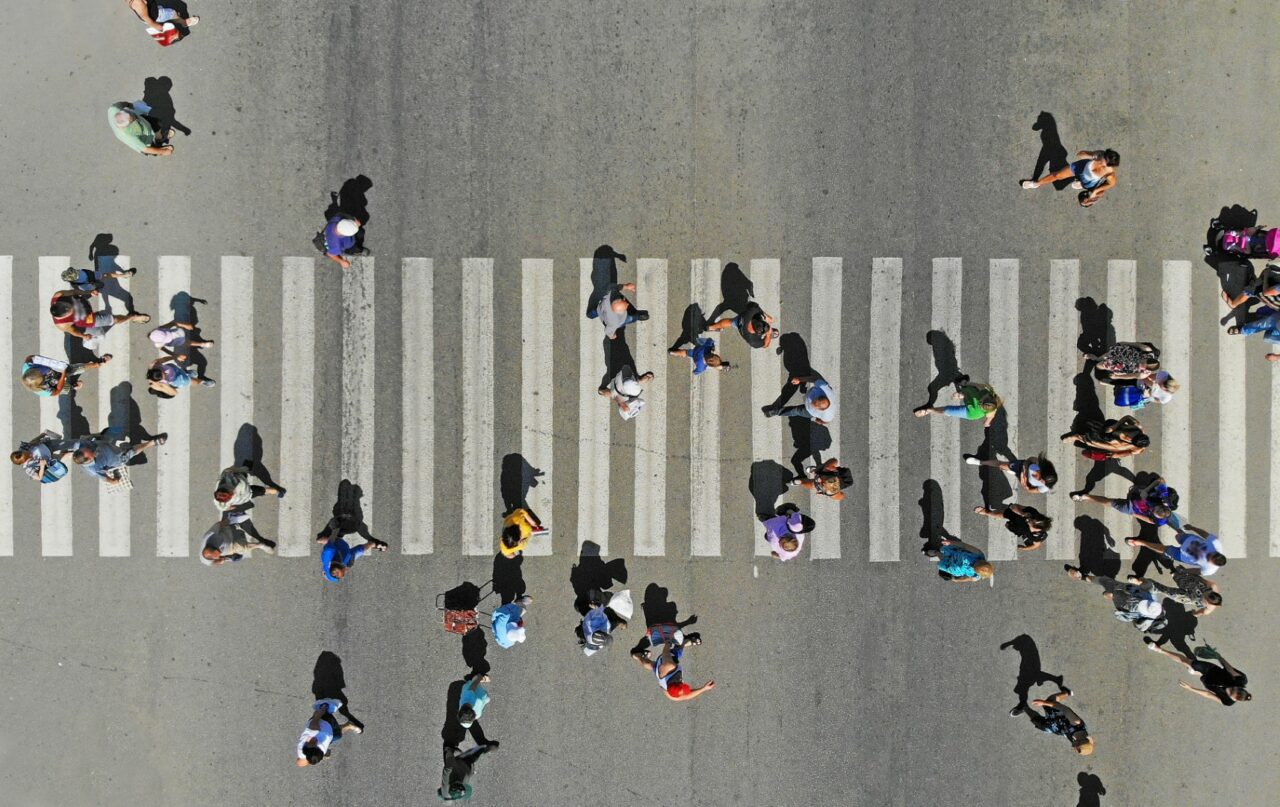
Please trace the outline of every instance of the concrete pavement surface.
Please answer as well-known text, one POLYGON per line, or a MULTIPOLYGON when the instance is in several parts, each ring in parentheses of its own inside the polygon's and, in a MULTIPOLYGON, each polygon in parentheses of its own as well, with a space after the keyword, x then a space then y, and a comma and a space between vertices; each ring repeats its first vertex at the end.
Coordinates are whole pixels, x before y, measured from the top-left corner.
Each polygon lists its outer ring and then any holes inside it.
MULTIPOLYGON (((487 649, 493 701, 480 722, 501 747, 477 763, 473 803, 484 805, 986 805, 1273 804, 1276 791, 1276 545, 1275 383, 1261 344, 1221 337, 1219 283, 1200 253, 1208 219, 1235 204, 1276 221, 1274 5, 1152 7, 1129 3, 462 3, 189 3, 202 20, 188 40, 158 49, 123 2, 10 11, 2 70, 9 114, 0 117, 0 170, 8 190, 0 225, 0 282, 11 373, 51 335, 43 290, 103 232, 140 272, 128 282, 138 309, 165 319, 174 256, 186 257, 216 388, 184 390, 189 445, 133 469, 129 495, 107 494, 77 469, 57 486, 72 515, 15 469, 8 494, 12 556, 0 558, 0 675, 10 707, 0 741, 0 803, 19 805, 393 805, 435 803, 449 687, 467 672, 458 638, 441 630, 436 594, 493 576, 496 562, 467 542, 500 528, 505 457, 540 447, 552 468, 527 499, 553 528, 550 551, 519 564, 532 605, 527 645, 487 649), (1179 667, 1145 649, 1092 587, 1069 581, 1061 566, 1077 557, 1106 572, 1129 568, 1128 523, 1064 496, 1087 470, 1059 464, 1057 547, 998 562, 995 587, 946 585, 917 550, 932 524, 989 548, 980 476, 946 448, 979 449, 980 427, 916 421, 936 364, 926 333, 943 325, 966 374, 1008 380, 1019 455, 1039 452, 1082 400, 1071 380, 1080 318, 1076 296, 1110 307, 1110 333, 1157 342, 1184 388, 1173 404, 1140 412, 1154 446, 1130 466, 1167 475, 1192 523, 1218 531, 1231 546, 1222 609, 1195 624, 1187 645, 1210 643, 1248 674, 1255 701, 1226 709, 1178 689, 1179 667), (717 343, 741 369, 711 381, 658 353, 662 406, 604 427, 589 397, 605 368, 597 323, 583 318, 583 260, 605 243, 628 255, 618 279, 636 280, 641 259, 667 260, 665 296, 641 283, 636 302, 665 318, 664 349, 691 301, 710 309, 724 265, 736 260, 762 290, 775 258, 781 329, 801 336, 841 397, 837 455, 854 470, 855 485, 800 558, 784 564, 756 554, 752 462, 790 463, 790 430, 761 431, 756 376, 781 382, 783 360, 724 331, 717 343), (659 585, 706 640, 688 654, 688 679, 717 688, 692 704, 671 704, 626 654, 644 624, 641 610, 612 650, 587 659, 575 645, 572 574, 583 540, 603 543, 639 602, 659 585), (210 570, 197 561, 217 474, 247 448, 290 492, 254 507, 254 522, 296 552, 210 570), (1009 715, 1020 657, 999 645, 1023 633, 1034 638, 1045 670, 1063 676, 1098 745, 1089 759, 1009 715), (1019 190, 1041 150, 1040 112, 1051 112, 1066 150, 1112 147, 1122 154, 1118 187, 1087 211, 1067 192, 1019 190), (341 656, 352 711, 368 725, 313 771, 293 767, 294 743, 310 712, 313 666, 325 649, 341 656), (324 583, 313 535, 325 524, 344 476, 364 486, 366 521, 392 551, 357 563, 342 585, 324 583), (372 254, 346 275, 310 247, 333 190, 365 175, 372 254), (141 158, 110 136, 106 107, 148 93, 171 97, 176 119, 191 129, 171 158, 141 158), (526 356, 529 334, 548 324, 551 374, 526 356), (429 453, 430 503, 417 502, 422 477, 404 445, 429 453), (535 299, 526 258, 555 261, 535 299), (190 483, 161 490, 181 465, 190 483), (871 417, 894 400, 896 418, 871 417)), ((151 430, 179 409, 144 393, 145 326, 112 332, 133 389, 88 382, 57 422, 100 428, 111 413, 151 430)), ((14 383, 9 398, 13 444, 46 426, 38 400, 14 383)), ((650 321, 627 327, 630 350, 646 354, 650 321)))

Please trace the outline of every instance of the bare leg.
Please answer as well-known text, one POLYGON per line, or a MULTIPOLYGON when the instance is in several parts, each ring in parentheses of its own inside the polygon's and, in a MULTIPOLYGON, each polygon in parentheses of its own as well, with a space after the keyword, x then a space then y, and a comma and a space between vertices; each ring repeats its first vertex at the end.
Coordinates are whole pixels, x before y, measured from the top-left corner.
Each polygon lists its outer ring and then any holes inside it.
POLYGON ((1076 178, 1073 171, 1069 166, 1058 171, 1041 178, 1040 180, 1023 180, 1023 187, 1028 189, 1037 188, 1045 184, 1051 183, 1062 180, 1072 179, 1076 178))

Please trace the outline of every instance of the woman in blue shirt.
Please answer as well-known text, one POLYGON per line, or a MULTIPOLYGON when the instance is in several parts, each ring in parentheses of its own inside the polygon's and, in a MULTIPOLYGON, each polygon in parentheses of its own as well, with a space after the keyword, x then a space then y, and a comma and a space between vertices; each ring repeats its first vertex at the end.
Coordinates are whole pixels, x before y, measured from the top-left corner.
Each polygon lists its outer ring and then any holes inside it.
POLYGON ((954 582, 975 582, 981 580, 993 580, 994 568, 981 550, 955 539, 943 538, 941 548, 927 553, 931 560, 938 562, 938 575, 944 579, 954 582))
POLYGON ((710 367, 719 371, 724 371, 732 369, 732 365, 720 357, 715 351, 715 342, 709 338, 702 337, 694 340, 689 348, 671 349, 668 354, 673 357, 688 357, 693 363, 693 376, 699 376, 710 367))
POLYGON ((332 582, 340 582, 356 559, 372 551, 385 552, 389 544, 364 534, 366 542, 353 548, 340 536, 356 530, 344 528, 350 517, 334 516, 317 537, 317 542, 325 544, 321 554, 322 570, 326 579, 332 582))

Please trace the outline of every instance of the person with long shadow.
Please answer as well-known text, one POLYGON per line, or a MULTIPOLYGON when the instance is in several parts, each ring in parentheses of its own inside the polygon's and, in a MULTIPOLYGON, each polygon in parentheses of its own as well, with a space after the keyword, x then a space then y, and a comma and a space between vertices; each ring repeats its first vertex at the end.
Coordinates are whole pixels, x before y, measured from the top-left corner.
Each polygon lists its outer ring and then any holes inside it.
POLYGON ((459 718, 460 706, 463 699, 463 692, 470 682, 477 677, 473 671, 471 676, 451 683, 447 691, 446 718, 441 733, 443 744, 443 772, 437 794, 444 801, 468 800, 474 791, 469 782, 472 775, 475 761, 485 753, 499 748, 499 741, 491 741, 485 736, 477 718, 464 724, 459 718), (476 745, 464 751, 461 746, 469 732, 476 745))
POLYGON ((321 555, 322 569, 325 579, 337 583, 344 579, 352 565, 359 558, 373 551, 385 552, 389 544, 372 536, 363 518, 359 503, 362 494, 360 487, 346 480, 340 483, 338 500, 333 509, 333 516, 326 526, 317 536, 316 542, 324 545, 321 555), (353 548, 343 538, 348 534, 359 534, 365 542, 353 548))
POLYGON ((348 700, 344 693, 346 684, 340 658, 329 650, 320 654, 314 669, 312 692, 317 701, 313 704, 313 714, 300 736, 296 749, 296 763, 300 768, 317 765, 332 753, 332 746, 349 733, 362 733, 365 725, 351 714, 348 700), (347 721, 341 725, 337 719, 339 714, 347 721))
POLYGON ((683 658, 686 650, 702 643, 700 634, 692 632, 686 634, 683 629, 697 621, 697 615, 692 615, 684 620, 677 620, 678 607, 667 599, 667 590, 651 583, 646 590, 644 606, 647 627, 645 634, 630 656, 642 667, 652 672, 659 686, 671 701, 690 701, 715 688, 714 679, 695 688, 684 680, 683 658), (656 657, 650 657, 655 648, 658 652, 656 657))
POLYGON ((1020 656, 1019 670, 1014 689, 1018 701, 1009 712, 1010 716, 1016 716, 1022 714, 1028 706, 1029 693, 1033 686, 1042 686, 1050 682, 1054 683, 1060 691, 1071 691, 1064 686, 1064 677, 1043 671, 1040 653, 1033 638, 1024 633, 1000 645, 1001 650, 1013 648, 1020 656))

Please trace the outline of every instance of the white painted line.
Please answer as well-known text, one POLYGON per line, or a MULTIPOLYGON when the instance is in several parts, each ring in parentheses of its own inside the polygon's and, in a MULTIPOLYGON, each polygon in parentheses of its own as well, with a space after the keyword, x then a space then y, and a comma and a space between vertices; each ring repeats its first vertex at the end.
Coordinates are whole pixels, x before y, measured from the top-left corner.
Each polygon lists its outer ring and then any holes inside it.
POLYGON ((1076 503, 1067 495, 1078 488, 1078 466, 1081 461, 1075 448, 1061 442, 1061 436, 1071 431, 1075 393, 1074 379, 1080 366, 1077 345, 1079 330, 1079 315, 1076 309, 1080 283, 1080 265, 1078 260, 1052 260, 1050 265, 1047 340, 1047 419, 1046 454, 1058 471, 1059 479, 1056 491, 1048 496, 1046 514, 1053 518, 1053 527, 1046 542, 1046 556, 1052 560, 1067 560, 1076 557, 1076 503))
MULTIPOLYGON (((1131 260, 1109 260, 1107 264, 1107 304, 1112 313, 1116 342, 1136 342, 1136 311, 1137 281, 1136 262, 1131 260)), ((1137 535, 1138 525, 1134 519, 1107 506, 1104 511, 1102 519, 1114 541, 1116 550, 1123 560, 1132 557, 1132 549, 1124 542, 1125 538, 1137 535)), ((1114 498, 1125 498, 1132 483, 1117 474, 1111 474, 1104 480, 1102 495, 1114 498)), ((1098 385, 1098 394, 1104 398, 1104 411, 1108 418, 1120 418, 1129 411, 1115 406, 1113 402, 1113 388, 1105 385, 1098 385)), ((1132 470, 1133 460, 1126 460, 1121 463, 1132 470)), ((1143 340, 1148 341, 1145 334, 1143 340)))
MULTIPOLYGON (((814 257, 812 263, 812 299, 810 325, 810 364, 831 386, 837 402, 836 418, 826 427, 831 435, 831 446, 822 456, 823 460, 841 457, 840 422, 843 406, 856 406, 858 391, 843 389, 841 373, 842 275, 842 259, 835 257, 814 257)), ((814 492, 811 496, 812 516, 817 525, 809 537, 809 555, 812 560, 841 558, 841 542, 840 503, 814 492)))
MULTIPOLYGON (((1007 444, 1020 460, 1039 451, 1037 446, 1020 446, 1018 427, 1020 318, 1019 313, 1019 261, 1011 259, 992 259, 989 264, 989 345, 988 380, 1006 402, 1003 410, 1007 425, 1007 444)), ((1017 556, 1016 539, 1006 528, 1003 520, 989 519, 987 556, 990 561, 1014 560, 1017 556)), ((1018 500, 1018 482, 1007 474, 1002 474, 1011 485, 1013 492, 1010 503, 1018 500)), ((1000 474, 997 469, 984 469, 991 473, 1000 474)))
MULTIPOLYGON (((165 445, 153 447, 157 488, 156 511, 157 557, 188 557, 191 551, 190 502, 191 396, 199 393, 189 389, 172 399, 158 402, 156 432, 169 434, 165 445)), ((157 303, 150 328, 176 319, 173 303, 175 295, 191 291, 191 259, 186 256, 160 256, 158 260, 157 303)), ((215 351, 222 349, 221 337, 215 337, 217 344, 205 353, 211 360, 219 357, 215 351)), ((221 373, 210 373, 213 378, 220 378, 221 373)))
MULTIPOLYGON (((666 389, 667 378, 677 364, 666 355, 668 289, 667 260, 641 258, 636 262, 638 307, 650 311, 650 319, 629 331, 628 337, 632 344, 638 372, 652 371, 662 377, 647 385, 645 411, 633 421, 635 426, 634 556, 659 556, 665 553, 666 515, 667 425, 666 389)), ((598 400, 595 405, 601 406, 604 401, 598 400)), ((595 382, 587 386, 594 388, 595 382)))
MULTIPOLYGON (((1219 459, 1218 512, 1217 533, 1221 539, 1223 553, 1229 558, 1244 558, 1246 554, 1247 504, 1247 472, 1246 457, 1239 436, 1248 423, 1246 408, 1246 381, 1248 345, 1245 337, 1228 335, 1225 328, 1219 328, 1218 392, 1219 396, 1218 452, 1219 459)), ((1186 481, 1165 479, 1182 493, 1186 491, 1186 481)), ((1182 404, 1176 396, 1167 406, 1176 406, 1182 404)))
POLYGON ((874 258, 871 283, 869 364, 870 394, 868 423, 869 435, 869 490, 868 527, 871 561, 898 561, 900 549, 900 463, 899 442, 901 411, 900 394, 901 318, 903 275, 903 261, 899 258, 874 258))
POLYGON ((343 271, 343 289, 342 302, 343 322, 342 357, 343 361, 341 474, 362 490, 361 509, 370 532, 376 536, 374 498, 375 376, 375 260, 366 256, 353 259, 350 269, 343 271))
MULTIPOLYGON (((1157 416, 1151 409, 1157 409, 1161 424, 1159 451, 1161 470, 1176 488, 1189 490, 1191 482, 1190 423, 1192 384, 1185 383, 1190 378, 1191 360, 1191 323, 1192 266, 1190 261, 1164 261, 1162 284, 1162 337, 1160 345, 1162 367, 1183 384, 1176 398, 1168 405, 1148 407, 1142 414, 1148 417, 1157 416)), ((1183 495, 1180 502, 1179 514, 1184 520, 1190 518, 1191 496, 1183 495)), ((1273 497, 1272 507, 1280 505, 1273 497)))
MULTIPOLYGON (((690 382, 690 506, 691 534, 690 555, 695 556, 717 556, 721 553, 720 530, 720 436, 719 375, 717 371, 708 371, 690 382)), ((691 295, 705 312, 710 312, 720 300, 720 261, 713 259, 696 259, 691 262, 691 295)))
MULTIPOLYGON (((278 481, 286 490, 286 497, 279 501, 279 517, 277 535, 279 556, 304 557, 310 554, 317 525, 312 522, 312 506, 314 466, 315 356, 315 259, 306 257, 285 257, 282 268, 282 298, 288 301, 289 314, 281 319, 281 403, 279 469, 278 481)), ((406 530, 404 536, 416 534, 406 530)), ((405 378, 406 388, 411 379, 405 378)))
POLYGON ((464 500, 463 549, 464 555, 488 555, 493 553, 493 543, 498 527, 498 506, 494 485, 495 466, 494 455, 494 273, 493 260, 485 258, 465 258, 462 263, 463 385, 463 491, 464 500))
MULTIPOLYGON (((121 429, 127 434, 129 415, 128 401, 123 407, 112 408, 113 392, 119 385, 129 382, 130 358, 129 346, 134 329, 154 326, 122 324, 111 328, 100 344, 98 354, 111 353, 114 359, 97 371, 98 412, 97 421, 100 429, 109 425, 121 429)), ((105 488, 100 488, 98 499, 98 531, 99 557, 126 557, 130 555, 131 515, 130 495, 124 494, 105 495, 105 488)), ((115 266, 121 269, 130 268, 130 258, 124 255, 115 257, 115 266)), ((134 395, 145 394, 145 381, 140 381, 133 390, 134 395)), ((127 293, 130 285, 128 277, 115 280, 127 293)), ((117 300, 111 314, 126 314, 117 300)))
MULTIPOLYGON (((73 506, 71 473, 84 473, 80 468, 70 467, 68 477, 57 483, 41 486, 41 555, 46 556, 71 556, 73 549, 73 506)), ((68 256, 41 256, 38 260, 38 299, 36 308, 39 334, 39 353, 50 358, 65 360, 64 334, 52 324, 49 306, 54 293, 67 287, 61 280, 61 273, 71 264, 68 256)), ((58 418, 60 397, 40 397, 40 430, 50 429, 70 439, 58 418)), ((91 377, 86 380, 86 386, 97 381, 91 377)), ((83 392, 78 397, 83 407, 83 392)))
MULTIPOLYGON (((1269 501, 1270 515, 1270 531, 1269 556, 1274 557, 1280 556, 1280 371, 1276 370, 1276 365, 1272 364, 1269 370, 1271 381, 1270 487, 1271 493, 1269 501)), ((1185 384, 1180 394, 1186 395, 1185 384)))
POLYGON ((253 423, 254 403, 253 393, 254 373, 254 313, 253 258, 224 255, 221 260, 221 306, 220 329, 216 338, 217 355, 222 372, 216 376, 220 390, 220 466, 227 467, 235 463, 235 443, 242 425, 253 423))
POLYGON ((400 553, 405 554, 429 554, 434 552, 434 430, 435 426, 434 393, 434 266, 432 258, 403 258, 401 298, 402 304, 401 339, 407 345, 412 344, 413 367, 406 367, 402 388, 402 507, 400 553))
MULTIPOLYGON (((555 344, 553 327, 554 277, 553 272, 554 262, 550 259, 523 259, 521 278, 522 401, 521 452, 528 464, 542 472, 537 485, 530 493, 530 506, 548 526, 552 526, 554 468, 553 464, 555 424, 553 405, 556 386, 553 362, 555 344)), ((532 556, 552 555, 553 537, 543 537, 531 540, 524 554, 532 556)))
MULTIPOLYGON (((13 358, 13 310, 14 304, 12 274, 13 256, 0 256, 0 379, 11 379, 16 377, 13 358)), ((13 499, 13 484, 25 475, 20 472, 16 474, 5 473, 6 478, 0 481, 0 556, 12 556, 14 548, 13 533, 14 520, 13 499)), ((0 394, 0 446, 17 446, 13 418, 13 386, 7 386, 0 394)), ((20 439, 28 439, 36 435, 27 435, 20 439)))
MULTIPOLYGON (((578 522, 577 526, 579 550, 584 542, 591 541, 598 545, 603 556, 608 554, 608 510, 610 474, 610 422, 617 408, 598 394, 599 383, 605 371, 603 353, 604 330, 597 319, 589 319, 584 316, 592 293, 592 259, 583 257, 580 261, 580 305, 578 311, 580 343, 579 376, 578 522)), ((644 412, 640 418, 652 413, 644 412)))
MULTIPOLYGON (((784 382, 782 363, 776 354, 777 340, 768 349, 750 350, 752 447, 753 462, 768 461, 779 462, 789 454, 784 443, 787 425, 782 418, 765 418, 760 410, 775 401, 784 382)), ((786 330, 781 312, 780 265, 779 259, 752 259, 750 263, 750 275, 756 301, 766 313, 774 317, 780 330, 786 330)), ((773 550, 764 537, 763 530, 756 526, 754 541, 754 555, 767 557, 773 550)), ((722 342, 729 332, 721 332, 722 342)))
MULTIPOLYGON (((928 418, 930 429, 930 474, 940 487, 942 494, 944 529, 958 535, 963 521, 960 497, 960 470, 961 464, 960 419, 943 415, 935 415, 928 418)), ((964 366, 961 345, 962 299, 962 263, 960 258, 934 258, 932 264, 932 299, 931 330, 942 332, 954 346, 957 365, 963 372, 964 366)), ((939 391, 935 406, 955 405, 953 386, 945 386, 939 391)), ((980 423, 974 423, 975 428, 981 428, 980 423)))

